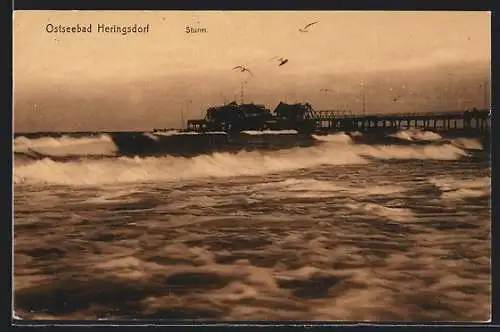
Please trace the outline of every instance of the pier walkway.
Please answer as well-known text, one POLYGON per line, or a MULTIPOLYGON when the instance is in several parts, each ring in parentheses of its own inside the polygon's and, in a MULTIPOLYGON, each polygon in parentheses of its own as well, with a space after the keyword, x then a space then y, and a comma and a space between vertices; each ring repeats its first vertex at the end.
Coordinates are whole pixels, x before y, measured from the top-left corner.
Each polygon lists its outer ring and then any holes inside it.
POLYGON ((304 119, 316 122, 316 129, 322 131, 362 130, 373 129, 404 129, 415 128, 433 130, 474 129, 483 132, 489 132, 491 127, 490 118, 490 110, 484 109, 480 110, 476 109, 464 111, 446 111, 414 113, 400 113, 372 114, 366 115, 343 111, 322 110, 316 111, 311 108, 304 114, 304 119))

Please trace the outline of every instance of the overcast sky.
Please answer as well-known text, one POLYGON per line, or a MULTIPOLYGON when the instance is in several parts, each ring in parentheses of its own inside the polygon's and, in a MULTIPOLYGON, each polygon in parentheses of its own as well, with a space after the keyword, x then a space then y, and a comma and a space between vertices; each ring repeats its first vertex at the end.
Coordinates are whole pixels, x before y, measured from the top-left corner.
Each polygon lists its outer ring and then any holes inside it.
MULTIPOLYGON (((491 48, 490 35, 490 14, 486 12, 226 12, 219 11, 201 12, 176 11, 146 12, 17 11, 14 16, 14 66, 15 126, 17 130, 47 130, 47 122, 54 131, 57 126, 82 130, 97 123, 88 119, 81 108, 68 116, 69 95, 76 97, 80 94, 96 94, 95 100, 104 98, 102 92, 132 84, 125 95, 135 99, 134 108, 141 109, 141 103, 156 87, 144 88, 134 97, 134 82, 159 82, 172 85, 181 77, 192 77, 198 85, 205 79, 217 77, 221 85, 249 78, 247 74, 232 71, 232 67, 242 64, 253 70, 252 84, 263 86, 269 82, 277 82, 288 76, 314 80, 314 75, 359 73, 368 75, 376 71, 392 70, 401 72, 450 64, 463 64, 490 61, 491 48), (116 25, 149 25, 149 32, 140 34, 97 33, 97 24, 116 25), (48 33, 45 28, 49 23, 55 25, 92 25, 92 33, 48 33), (35 103, 42 91, 56 96, 38 101, 36 118, 32 116, 33 108, 29 103, 35 103), (206 28, 207 33, 186 34, 186 26, 206 28), (290 60, 285 66, 278 67, 276 61, 270 60, 273 56, 283 56, 290 60), (314 21, 320 21, 306 33, 299 32, 298 28, 314 21), (55 101, 59 90, 62 99, 68 100, 63 108, 55 101)), ((110 92, 106 98, 107 112, 114 117, 121 113, 112 110, 112 97, 110 92)), ((131 129, 134 110, 130 109, 126 117, 129 122, 118 125, 124 129, 131 129)), ((143 110, 137 110, 142 118, 147 117, 143 110)), ((94 105, 93 110, 98 113, 99 105, 94 105)), ((145 125, 152 123, 155 115, 145 125)), ((200 106, 206 103, 196 100, 200 106)))

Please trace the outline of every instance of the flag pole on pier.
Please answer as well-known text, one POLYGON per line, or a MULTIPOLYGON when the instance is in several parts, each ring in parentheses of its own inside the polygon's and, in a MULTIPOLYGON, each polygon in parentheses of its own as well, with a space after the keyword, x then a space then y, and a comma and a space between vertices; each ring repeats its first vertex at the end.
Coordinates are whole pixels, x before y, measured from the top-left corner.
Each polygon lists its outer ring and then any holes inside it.
POLYGON ((486 81, 484 83, 484 108, 487 109, 489 108, 488 97, 488 93, 489 83, 490 82, 486 81))
POLYGON ((488 81, 484 81, 483 83, 478 86, 481 91, 482 89, 483 95, 483 103, 484 109, 488 109, 489 108, 488 97, 488 91, 489 83, 488 81))
POLYGON ((366 100, 365 85, 364 81, 361 81, 361 87, 362 107, 362 111, 363 115, 366 115, 366 100))
POLYGON ((241 82, 240 93, 240 104, 243 104, 244 102, 244 84, 247 82, 243 81, 241 82))
POLYGON ((181 120, 181 127, 183 130, 184 126, 184 105, 182 105, 181 108, 180 112, 181 120))

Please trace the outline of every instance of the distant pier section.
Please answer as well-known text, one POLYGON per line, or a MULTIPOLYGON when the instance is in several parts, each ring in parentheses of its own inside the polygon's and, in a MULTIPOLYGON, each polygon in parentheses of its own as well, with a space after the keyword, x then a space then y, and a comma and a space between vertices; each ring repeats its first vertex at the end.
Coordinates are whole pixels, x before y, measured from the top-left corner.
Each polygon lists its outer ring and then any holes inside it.
POLYGON ((233 102, 225 105, 208 108, 204 119, 188 120, 186 130, 190 131, 205 132, 215 131, 234 132, 249 130, 295 130, 302 133, 348 132, 353 131, 392 131, 403 130, 411 128, 434 131, 464 131, 482 133, 489 133, 491 128, 490 109, 477 109, 413 113, 359 114, 344 111, 328 110, 314 110, 310 104, 306 103, 289 104, 280 102, 272 112, 263 105, 249 104, 239 104, 233 102))
POLYGON ((489 132, 491 127, 490 116, 490 110, 482 109, 474 109, 470 110, 411 113, 402 113, 376 114, 364 115, 333 111, 312 111, 311 117, 316 123, 316 129, 320 131, 364 131, 374 129, 385 129, 402 130, 411 128, 435 131, 472 130, 482 132, 489 132))

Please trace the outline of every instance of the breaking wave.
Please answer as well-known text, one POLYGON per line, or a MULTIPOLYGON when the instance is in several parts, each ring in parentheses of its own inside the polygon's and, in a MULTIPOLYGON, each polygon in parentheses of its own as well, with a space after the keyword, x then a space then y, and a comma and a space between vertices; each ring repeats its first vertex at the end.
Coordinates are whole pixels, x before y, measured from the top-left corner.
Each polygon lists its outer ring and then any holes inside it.
MULTIPOLYGON (((66 162, 59 162, 46 158, 28 163, 15 163, 14 183, 37 182, 66 185, 98 185, 110 183, 150 182, 163 181, 179 181, 203 178, 213 178, 247 176, 253 176, 308 168, 324 165, 345 165, 369 163, 371 159, 385 160, 390 159, 411 159, 456 160, 469 154, 463 150, 450 144, 418 146, 394 146, 353 144, 342 135, 321 136, 329 141, 318 146, 271 151, 243 151, 236 153, 220 153, 204 154, 190 158, 169 156, 153 157, 123 157, 95 159, 84 159, 66 162)), ((109 142, 102 136, 99 141, 109 142)))
POLYGON ((395 134, 389 135, 392 137, 398 138, 403 140, 412 141, 433 141, 442 139, 441 135, 438 134, 434 132, 428 131, 423 131, 416 129, 412 129, 408 130, 399 131, 395 134))
MULTIPOLYGON (((167 131, 156 131, 152 133, 146 133, 150 135, 148 136, 152 136, 154 137, 155 135, 162 136, 170 136, 189 135, 201 135, 201 133, 192 131, 188 132, 185 132, 177 130, 169 130, 167 131)), ((225 132, 206 132, 202 134, 228 134, 225 132)))
POLYGON ((484 177, 480 178, 459 180, 449 177, 433 177, 428 181, 440 189, 442 198, 449 200, 461 200, 467 198, 473 198, 489 196, 491 188, 491 177, 484 177))
POLYGON ((267 198, 271 197, 284 198, 282 197, 322 198, 336 197, 344 195, 373 196, 385 195, 404 192, 407 189, 401 186, 390 185, 376 186, 348 186, 330 181, 311 179, 301 179, 291 178, 283 181, 262 183, 255 186, 256 192, 261 195, 267 198))
POLYGON ((338 134, 324 135, 313 135, 313 138, 319 141, 327 142, 344 143, 352 143, 352 140, 350 136, 346 134, 342 133, 338 134))
POLYGON ((377 204, 373 203, 357 203, 353 204, 347 204, 347 207, 353 211, 353 213, 357 213, 356 212, 365 214, 369 216, 376 215, 376 216, 386 218, 393 221, 400 222, 408 221, 413 219, 413 214, 411 209, 403 208, 392 208, 377 204))
POLYGON ((442 143, 446 142, 455 146, 461 149, 470 150, 484 150, 482 143, 478 139, 461 137, 448 140, 445 140, 442 136, 437 133, 429 131, 422 131, 418 129, 411 129, 409 130, 398 131, 397 133, 389 135, 389 137, 393 137, 399 139, 403 141, 412 142, 434 142, 439 141, 442 143))
POLYGON ((473 150, 483 150, 484 148, 482 144, 476 139, 468 138, 457 138, 451 140, 451 144, 452 144, 457 147, 462 149, 473 150))
POLYGON ((76 137, 62 136, 57 138, 53 137, 29 138, 24 136, 16 137, 13 142, 13 148, 15 153, 22 154, 35 157, 40 155, 57 157, 68 156, 113 156, 117 152, 117 148, 110 136, 106 134, 102 134, 97 136, 76 137))
POLYGON ((383 158, 402 158, 406 155, 410 154, 409 158, 422 158, 453 159, 457 154, 466 155, 459 150, 483 150, 483 146, 479 140, 471 138, 457 138, 449 140, 443 140, 440 135, 432 132, 422 132, 414 130, 402 131, 395 134, 404 144, 393 142, 378 141, 376 137, 363 139, 364 135, 357 132, 348 134, 342 133, 323 135, 299 135, 295 137, 296 131, 244 131, 235 141, 229 138, 225 132, 215 132, 203 133, 170 131, 166 132, 120 133, 114 133, 73 137, 69 135, 65 135, 58 137, 47 137, 29 138, 25 136, 16 137, 13 142, 13 148, 18 162, 24 160, 42 159, 46 157, 56 160, 63 160, 76 159, 83 157, 155 156, 168 155, 192 156, 198 154, 208 154, 215 152, 264 149, 266 145, 275 149, 293 148, 293 146, 312 147, 319 144, 331 144, 350 145, 363 150, 360 154, 368 157, 383 158), (417 141, 422 143, 423 150, 413 148, 405 149, 417 141), (445 152, 444 156, 433 156, 435 151, 445 152), (430 146, 431 141, 438 142, 435 146, 430 146), (442 145, 442 149, 434 147, 438 145, 442 145), (264 145, 260 143, 270 141, 264 145), (374 145, 376 141, 381 145, 374 145), (191 150, 199 152, 190 153, 191 150), (236 146, 231 142, 237 142, 236 146))
POLYGON ((299 133, 295 130, 270 130, 258 131, 252 130, 248 130, 246 131, 242 131, 242 133, 250 135, 270 135, 289 134, 297 134, 299 133))

